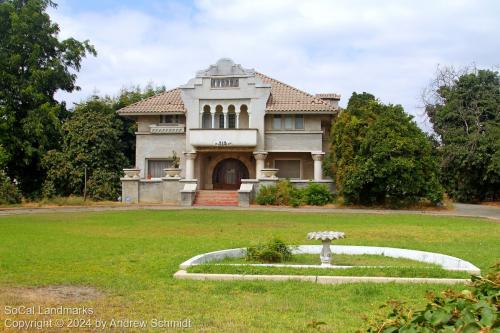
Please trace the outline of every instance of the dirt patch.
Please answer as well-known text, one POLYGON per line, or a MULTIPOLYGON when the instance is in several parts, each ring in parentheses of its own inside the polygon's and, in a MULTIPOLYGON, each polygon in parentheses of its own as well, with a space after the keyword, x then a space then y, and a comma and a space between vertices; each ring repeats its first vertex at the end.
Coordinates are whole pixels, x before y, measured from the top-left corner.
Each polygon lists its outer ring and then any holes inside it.
POLYGON ((15 299, 21 302, 46 303, 73 302, 83 302, 92 300, 104 296, 104 293, 92 287, 84 286, 67 286, 64 285, 60 286, 27 287, 17 287, 0 290, 0 294, 2 294, 8 298, 15 299))
POLYGON ((493 201, 491 202, 482 202, 481 205, 487 206, 496 207, 500 208, 500 201, 493 201))

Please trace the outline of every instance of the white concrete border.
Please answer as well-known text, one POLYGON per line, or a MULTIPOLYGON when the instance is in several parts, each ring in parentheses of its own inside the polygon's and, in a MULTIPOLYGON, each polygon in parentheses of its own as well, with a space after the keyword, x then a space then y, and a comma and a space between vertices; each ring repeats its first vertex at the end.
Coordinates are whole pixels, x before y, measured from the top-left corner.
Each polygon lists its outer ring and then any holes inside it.
POLYGON ((212 281, 233 281, 237 280, 252 281, 303 281, 324 284, 368 283, 416 283, 439 284, 466 284, 471 281, 467 279, 435 278, 410 278, 388 277, 331 276, 277 275, 253 275, 231 274, 188 273, 186 270, 179 270, 174 274, 174 278, 178 279, 187 280, 212 281))
MULTIPOLYGON (((474 274, 480 274, 480 269, 469 262, 458 258, 442 254, 424 251, 385 247, 363 246, 333 245, 331 247, 332 253, 337 254, 364 255, 362 254, 373 255, 381 255, 394 258, 404 258, 427 263, 440 265, 444 270, 459 271, 465 271, 474 274)), ((235 258, 244 257, 246 250, 245 248, 236 248, 206 253, 195 256, 184 262, 179 267, 185 271, 188 267, 219 260, 229 257, 235 258)), ((323 245, 300 245, 294 250, 294 254, 319 254, 323 245)))

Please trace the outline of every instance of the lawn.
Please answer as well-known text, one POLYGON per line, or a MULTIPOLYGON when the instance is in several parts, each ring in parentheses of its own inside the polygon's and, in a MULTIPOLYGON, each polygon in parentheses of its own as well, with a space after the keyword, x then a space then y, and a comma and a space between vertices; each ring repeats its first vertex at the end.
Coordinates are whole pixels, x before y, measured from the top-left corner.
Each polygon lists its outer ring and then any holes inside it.
MULTIPOLYGON (((107 319, 161 319, 170 320, 191 319, 195 332, 315 332, 312 322, 325 322, 321 331, 332 332, 353 332, 364 325, 363 317, 372 318, 378 313, 387 311, 378 307, 390 299, 400 299, 422 305, 426 291, 438 291, 448 287, 443 285, 354 284, 342 285, 320 285, 302 282, 211 282, 174 280, 172 276, 177 270, 180 263, 197 254, 217 250, 254 245, 277 237, 291 244, 315 244, 319 242, 306 240, 307 231, 334 230, 344 231, 348 237, 335 244, 388 246, 444 253, 468 260, 483 270, 492 265, 500 256, 500 224, 484 219, 413 215, 328 214, 242 211, 188 210, 139 210, 135 211, 42 214, 20 216, 0 217, 0 308, 6 305, 33 304, 33 286, 87 286, 97 289, 96 297, 58 297, 40 293, 35 296, 36 304, 94 307, 94 314, 86 317, 107 319)), ((0 310, 0 319, 6 318, 4 312, 0 310)))

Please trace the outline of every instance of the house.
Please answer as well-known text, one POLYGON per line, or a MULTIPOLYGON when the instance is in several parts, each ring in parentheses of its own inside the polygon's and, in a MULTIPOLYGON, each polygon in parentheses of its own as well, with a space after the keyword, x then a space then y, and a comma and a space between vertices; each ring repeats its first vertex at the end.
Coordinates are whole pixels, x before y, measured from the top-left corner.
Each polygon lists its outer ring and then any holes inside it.
POLYGON ((332 121, 338 112, 339 95, 333 93, 312 95, 251 69, 246 69, 226 57, 208 68, 197 72, 195 76, 184 85, 146 99, 118 110, 120 115, 134 119, 137 123, 135 169, 125 169, 125 176, 122 180, 123 190, 122 200, 126 202, 181 202, 188 205, 194 203, 202 194, 209 195, 208 191, 233 191, 227 194, 234 199, 240 192, 240 204, 246 205, 260 185, 274 182, 279 178, 287 178, 299 187, 310 181, 321 182, 333 187, 333 182, 322 178, 322 158, 329 149, 329 133, 332 121), (180 174, 167 176, 164 169, 171 168, 175 156, 180 157, 180 174), (246 199, 242 193, 249 193, 246 199))

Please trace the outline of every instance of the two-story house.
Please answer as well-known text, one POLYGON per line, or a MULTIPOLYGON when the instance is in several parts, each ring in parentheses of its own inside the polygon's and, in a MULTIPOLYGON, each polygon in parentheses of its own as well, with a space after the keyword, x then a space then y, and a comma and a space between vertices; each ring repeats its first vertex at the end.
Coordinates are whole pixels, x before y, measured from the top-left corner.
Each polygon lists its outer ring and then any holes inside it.
POLYGON ((246 69, 225 57, 205 70, 200 71, 184 85, 118 110, 119 115, 135 119, 137 123, 136 142, 136 166, 138 177, 130 177, 141 183, 136 197, 124 190, 123 201, 165 201, 165 196, 155 192, 161 191, 162 185, 146 185, 150 183, 159 183, 165 176, 164 169, 172 166, 173 151, 180 157, 181 178, 195 184, 196 190, 239 190, 242 181, 263 178, 262 169, 277 169, 277 177, 299 182, 307 180, 322 181, 322 158, 329 148, 329 133, 332 122, 338 111, 339 94, 309 94, 251 69, 246 69))

